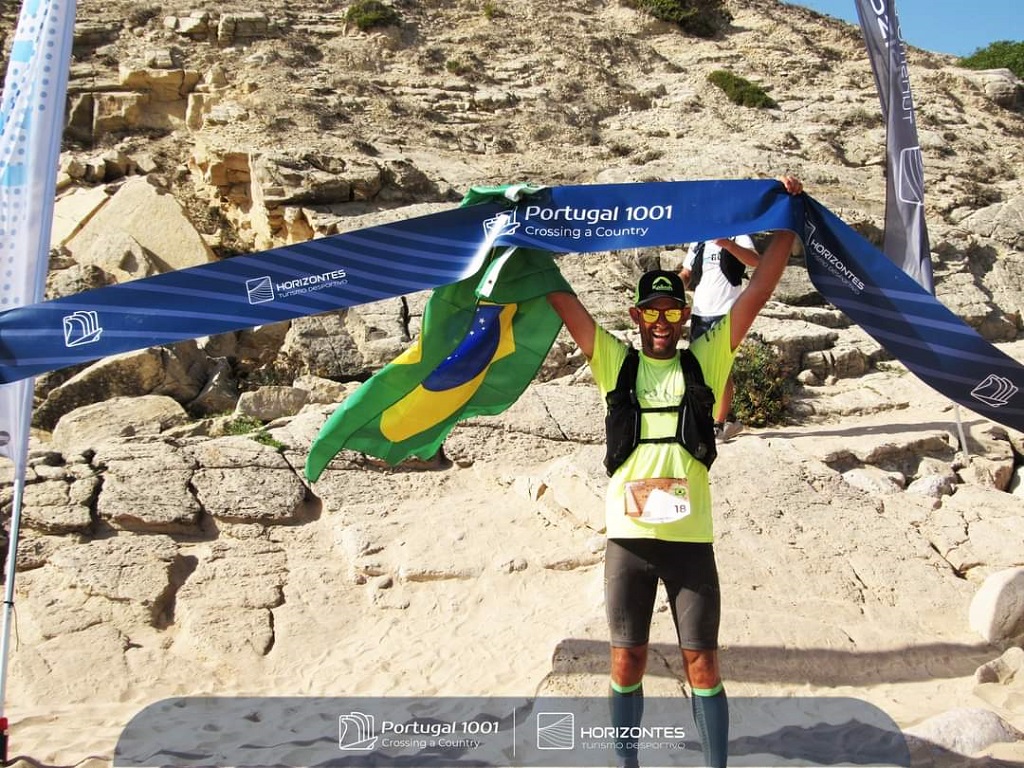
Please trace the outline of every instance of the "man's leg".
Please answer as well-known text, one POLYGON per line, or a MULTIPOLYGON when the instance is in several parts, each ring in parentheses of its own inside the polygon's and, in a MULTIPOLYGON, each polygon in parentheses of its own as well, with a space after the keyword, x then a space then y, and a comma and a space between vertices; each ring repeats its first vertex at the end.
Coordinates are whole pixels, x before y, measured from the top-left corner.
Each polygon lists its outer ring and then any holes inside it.
MULTIPOLYGON (((605 560, 605 601, 611 639, 610 709, 612 725, 616 727, 639 727, 643 713, 643 695, 642 680, 647 663, 649 630, 659 579, 644 557, 645 548, 650 547, 650 542, 617 541, 613 539, 608 541, 605 560)), ((623 768, 635 768, 639 765, 637 748, 625 746, 632 740, 623 740, 623 747, 615 752, 623 768)))
POLYGON ((730 373, 723 390, 723 394, 716 413, 715 424, 715 429, 719 442, 726 442, 744 430, 744 424, 737 420, 732 412, 732 405, 735 388, 732 372, 730 373))
POLYGON ((693 695, 691 700, 694 720, 700 737, 706 765, 710 768, 723 768, 727 765, 729 734, 729 715, 728 702, 718 669, 717 651, 697 651, 682 649, 684 664, 693 695))
MULTIPOLYGON (((641 725, 644 708, 642 680, 646 665, 648 645, 627 648, 611 648, 611 688, 610 697, 612 725, 617 728, 635 728, 641 725)), ((616 747, 616 754, 623 768, 637 768, 639 764, 637 749, 626 745, 631 739, 615 740, 623 742, 623 747, 616 747)))
POLYGON ((716 422, 723 423, 728 420, 731 414, 732 403, 734 392, 734 385, 732 373, 730 373, 723 390, 722 397, 717 410, 716 422))
POLYGON ((720 588, 713 548, 710 544, 677 544, 674 568, 667 574, 666 584, 678 634, 686 676, 692 690, 693 715, 701 740, 705 763, 710 768, 723 768, 727 762, 729 720, 727 703, 720 675, 717 650, 721 610, 720 588))

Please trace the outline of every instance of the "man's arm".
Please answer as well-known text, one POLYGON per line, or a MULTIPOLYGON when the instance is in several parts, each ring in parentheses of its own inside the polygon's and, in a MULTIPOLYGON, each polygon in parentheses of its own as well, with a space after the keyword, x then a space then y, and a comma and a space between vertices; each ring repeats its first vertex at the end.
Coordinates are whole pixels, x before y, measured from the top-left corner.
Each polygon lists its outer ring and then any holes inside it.
MULTIPOLYGON (((795 233, 785 230, 775 232, 747 286, 730 309, 731 339, 732 349, 735 350, 743 340, 761 309, 770 297, 781 278, 791 252, 795 237, 795 233)), ((787 176, 780 179, 788 193, 793 195, 800 194, 804 188, 797 177, 787 176)))
POLYGON ((587 359, 591 359, 593 355, 596 330, 596 322, 589 312, 574 294, 566 292, 552 292, 547 295, 548 302, 561 318, 566 328, 587 359))
POLYGON ((692 276, 692 269, 696 256, 695 250, 697 243, 692 243, 688 248, 686 255, 684 257, 683 265, 679 273, 679 275, 683 282, 684 286, 687 290, 691 289, 690 283, 692 276))
POLYGON ((726 250, 744 264, 748 267, 756 268, 760 261, 760 256, 756 250, 743 246, 731 239, 721 238, 714 241, 719 247, 726 250))
POLYGON ((686 289, 690 291, 690 283, 692 276, 692 270, 684 266, 680 271, 679 275, 686 289))

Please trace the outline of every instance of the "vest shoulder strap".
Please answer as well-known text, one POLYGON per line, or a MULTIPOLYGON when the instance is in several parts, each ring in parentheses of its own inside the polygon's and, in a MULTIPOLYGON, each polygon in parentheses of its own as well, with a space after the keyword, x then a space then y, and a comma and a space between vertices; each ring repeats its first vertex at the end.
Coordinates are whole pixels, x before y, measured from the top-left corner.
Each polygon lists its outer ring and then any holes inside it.
POLYGON ((705 242, 701 240, 694 248, 694 258, 690 270, 690 280, 689 289, 694 291, 702 278, 703 266, 703 261, 705 246, 705 242))
POLYGON ((701 367, 695 356, 689 348, 680 351, 680 362, 687 388, 692 382, 704 387, 705 383, 701 367))

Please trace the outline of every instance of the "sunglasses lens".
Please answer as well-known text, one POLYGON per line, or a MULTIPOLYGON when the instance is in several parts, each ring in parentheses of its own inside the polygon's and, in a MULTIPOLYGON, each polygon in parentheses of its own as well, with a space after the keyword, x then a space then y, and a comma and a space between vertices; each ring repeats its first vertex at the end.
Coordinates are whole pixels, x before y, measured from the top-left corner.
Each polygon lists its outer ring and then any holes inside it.
POLYGON ((652 308, 646 308, 641 311, 641 315, 644 321, 649 324, 657 322, 660 316, 664 316, 665 320, 670 323, 675 323, 680 321, 682 317, 682 309, 674 309, 660 310, 652 308))

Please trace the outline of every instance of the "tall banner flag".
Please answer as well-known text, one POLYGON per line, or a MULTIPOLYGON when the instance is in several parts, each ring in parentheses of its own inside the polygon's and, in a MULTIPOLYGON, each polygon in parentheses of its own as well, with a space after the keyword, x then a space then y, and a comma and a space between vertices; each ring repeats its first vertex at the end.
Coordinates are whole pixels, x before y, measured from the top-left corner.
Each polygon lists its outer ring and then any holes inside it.
MULTIPOLYGON (((14 36, 0 106, 0 311, 37 302, 42 298, 47 269, 57 170, 76 8, 74 0, 25 0, 14 36)), ((32 381, 0 386, 0 454, 23 466, 32 395, 32 381)))
POLYGON ((916 127, 916 115, 910 84, 906 52, 895 6, 895 0, 856 0, 857 10, 881 103, 882 114, 887 126, 887 157, 885 226, 883 251, 890 260, 927 290, 934 293, 929 243, 924 213, 924 175, 923 160, 916 127))
MULTIPOLYGON (((24 0, 10 50, 10 58, 0 101, 0 311, 38 302, 42 298, 47 268, 56 179, 76 9, 75 0, 24 0)), ((15 492, 9 531, 0 673, 0 725, 4 763, 7 757, 7 722, 3 717, 17 541, 34 382, 30 378, 0 385, 0 454, 15 463, 15 492)))

